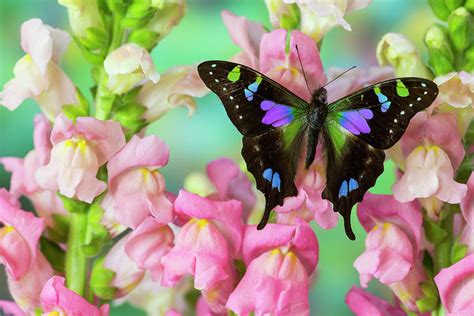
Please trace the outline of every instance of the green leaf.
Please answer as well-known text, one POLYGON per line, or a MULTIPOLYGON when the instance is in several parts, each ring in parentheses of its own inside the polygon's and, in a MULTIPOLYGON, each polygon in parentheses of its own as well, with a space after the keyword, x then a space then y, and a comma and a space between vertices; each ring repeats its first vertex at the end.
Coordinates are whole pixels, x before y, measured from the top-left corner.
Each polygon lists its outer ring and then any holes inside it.
POLYGON ((452 11, 458 8, 463 5, 463 4, 465 0, 445 0, 446 8, 447 6, 448 10, 452 11))
POLYGON ((429 297, 425 297, 416 301, 416 304, 418 308, 421 313, 429 312, 437 308, 437 304, 438 302, 437 298, 429 297))
POLYGON ((65 196, 58 193, 58 195, 62 201, 65 209, 70 212, 73 213, 77 213, 86 212, 90 205, 90 204, 71 198, 69 198, 65 196))
POLYGON ((145 28, 141 28, 143 29, 138 29, 131 32, 128 39, 130 43, 135 43, 140 46, 141 46, 150 51, 157 43, 159 38, 159 34, 145 28))
POLYGON ((468 246, 464 244, 460 244, 457 240, 452 247, 451 252, 451 263, 454 264, 462 259, 466 256, 468 250, 468 246))
POLYGON ((90 285, 91 289, 95 295, 102 299, 109 300, 113 300, 118 289, 110 284, 116 275, 113 271, 106 268, 103 265, 105 257, 101 257, 101 258, 95 261, 92 269, 90 281, 90 285))
POLYGON ((434 14, 441 20, 445 21, 449 18, 450 11, 447 7, 444 0, 428 0, 428 2, 431 7, 434 14))
POLYGON ((426 239, 434 244, 437 244, 444 240, 447 236, 447 232, 436 223, 432 221, 428 218, 425 218, 423 222, 423 226, 425 231, 426 239))
POLYGON ((434 266, 433 258, 431 256, 428 251, 425 250, 423 253, 423 258, 422 263, 423 261, 423 266, 425 267, 425 271, 431 276, 433 276, 434 266))
POLYGON ((101 221, 105 212, 99 204, 96 203, 91 206, 87 215, 88 216, 87 220, 88 222, 84 244, 82 247, 83 254, 89 257, 96 256, 101 250, 105 244, 111 240, 110 236, 107 230, 101 223, 101 221))
POLYGON ((59 245, 48 239, 44 237, 40 237, 40 241, 39 243, 41 252, 45 257, 48 261, 54 270, 61 273, 65 273, 65 253, 59 245))

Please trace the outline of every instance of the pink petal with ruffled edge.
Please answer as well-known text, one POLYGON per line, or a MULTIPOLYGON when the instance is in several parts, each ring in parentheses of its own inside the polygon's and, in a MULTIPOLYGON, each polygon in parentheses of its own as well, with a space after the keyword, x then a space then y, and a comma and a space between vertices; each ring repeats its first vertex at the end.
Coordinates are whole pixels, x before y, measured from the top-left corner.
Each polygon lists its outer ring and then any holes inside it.
POLYGON ((239 315, 247 315, 253 311, 257 315, 264 315, 271 314, 280 316, 287 315, 309 315, 309 283, 307 271, 294 252, 283 253, 278 249, 274 250, 265 252, 258 257, 252 260, 248 266, 245 274, 235 290, 230 296, 227 302, 227 307, 239 315))
POLYGON ((280 247, 289 247, 297 256, 299 260, 306 269, 308 276, 314 271, 318 262, 318 254, 319 246, 316 236, 310 226, 305 221, 299 221, 298 225, 268 224, 265 229, 260 231, 253 225, 247 226, 242 246, 242 252, 245 264, 249 264, 254 259, 267 251, 280 247))
POLYGON ((345 302, 353 313, 357 316, 405 316, 406 314, 402 308, 393 306, 387 302, 382 299, 375 296, 368 292, 364 291, 364 290, 353 286, 346 295, 345 302))
POLYGON ((366 249, 364 253, 355 260, 354 266, 360 274, 361 286, 366 287, 372 276, 376 278, 383 284, 389 284, 403 280, 408 273, 414 260, 414 251, 413 246, 409 238, 405 235, 403 231, 394 224, 384 223, 383 227, 376 227, 370 231, 365 241, 366 249))
POLYGON ((301 61, 303 65, 311 92, 320 87, 326 82, 326 78, 318 50, 316 45, 312 39, 303 33, 296 31, 291 32, 290 45, 290 52, 288 56, 286 53, 286 44, 287 30, 280 29, 263 35, 260 45, 260 71, 281 84, 302 98, 308 101, 311 99, 311 94, 306 85, 296 50, 296 44, 300 53, 301 61))
POLYGON ((161 224, 152 217, 147 217, 129 236, 125 245, 125 251, 130 258, 137 264, 140 269, 150 271, 153 281, 157 282, 161 279, 162 271, 161 259, 173 246, 173 242, 174 236, 173 232, 169 226, 161 224))
POLYGON ((226 158, 222 158, 213 161, 208 164, 206 168, 207 174, 209 178, 214 184, 217 190, 218 200, 224 200, 235 199, 243 202, 244 220, 248 217, 256 202, 256 198, 252 188, 251 182, 236 163, 230 159, 226 158))
POLYGON ((456 315, 470 315, 474 314, 474 254, 471 254, 458 262, 447 268, 442 269, 434 278, 434 280, 439 290, 441 301, 447 312, 447 315, 455 316, 456 315))
POLYGON ((225 9, 221 14, 224 23, 234 43, 240 47, 243 51, 239 58, 238 62, 258 70, 258 62, 260 47, 260 42, 265 31, 263 25, 248 20, 243 16, 237 16, 225 9))
POLYGON ((0 188, 0 221, 7 226, 2 228, 0 242, 0 256, 2 257, 8 272, 14 279, 18 280, 26 274, 36 260, 36 256, 38 241, 44 228, 44 220, 35 216, 31 213, 21 210, 18 201, 9 193, 4 188, 0 188))
POLYGON ((131 168, 137 168, 141 167, 150 168, 160 168, 164 166, 168 163, 169 155, 169 146, 161 139, 155 136, 149 136, 142 138, 138 136, 134 135, 127 145, 110 160, 107 166, 109 177, 109 186, 113 188, 114 184, 113 182, 117 175, 131 168))
POLYGON ((456 170, 459 166, 464 158, 465 152, 458 129, 458 125, 454 113, 440 113, 429 116, 426 112, 423 111, 416 114, 412 119, 400 142, 404 155, 408 156, 418 145, 427 143, 441 147, 448 155, 452 163, 453 169, 456 170))
POLYGON ((184 190, 180 190, 174 205, 174 209, 176 213, 183 214, 196 219, 204 219, 212 221, 216 221, 224 225, 221 230, 221 232, 227 241, 231 255, 237 254, 241 246, 244 228, 242 218, 242 206, 241 202, 233 200, 229 201, 214 201, 188 192, 184 190))
POLYGON ((109 309, 108 305, 104 305, 100 309, 89 303, 79 295, 65 287, 65 279, 62 277, 54 276, 46 283, 41 293, 41 300, 44 311, 45 312, 61 311, 67 314, 76 315, 105 316, 109 314, 109 309))

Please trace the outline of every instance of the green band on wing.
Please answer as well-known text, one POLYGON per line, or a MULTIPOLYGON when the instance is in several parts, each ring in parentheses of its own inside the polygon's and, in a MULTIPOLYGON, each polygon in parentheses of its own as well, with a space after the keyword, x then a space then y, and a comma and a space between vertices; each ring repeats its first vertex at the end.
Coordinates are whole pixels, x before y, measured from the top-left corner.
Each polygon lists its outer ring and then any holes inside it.
POLYGON ((236 82, 239 80, 241 72, 240 73, 240 68, 239 66, 235 66, 229 73, 227 77, 228 80, 235 83, 236 82))
POLYGON ((397 83, 396 88, 397 95, 401 97, 405 97, 409 96, 409 91, 408 89, 400 79, 397 79, 396 82, 397 83))

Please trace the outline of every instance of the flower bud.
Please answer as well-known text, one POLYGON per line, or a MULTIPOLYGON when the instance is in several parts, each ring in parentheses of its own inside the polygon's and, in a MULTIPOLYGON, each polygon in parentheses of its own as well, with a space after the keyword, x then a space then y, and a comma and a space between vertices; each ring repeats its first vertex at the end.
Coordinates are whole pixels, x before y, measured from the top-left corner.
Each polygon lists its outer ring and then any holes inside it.
POLYGON ((441 20, 445 21, 448 19, 450 12, 445 2, 445 0, 428 0, 429 4, 431 7, 434 14, 441 20))
POLYGON ((91 50, 94 50, 106 47, 108 43, 108 33, 103 29, 95 27, 90 27, 88 28, 87 28, 85 32, 86 32, 84 37, 80 38, 80 41, 82 45, 91 50))
POLYGON ((130 33, 129 38, 128 37, 129 42, 135 43, 140 46, 143 47, 149 51, 156 45, 160 36, 161 35, 157 33, 149 30, 145 28, 141 28, 133 31, 130 33))
POLYGON ((380 66, 390 65, 393 66, 396 77, 413 76, 428 78, 432 78, 431 74, 422 61, 419 53, 413 43, 404 35, 396 33, 388 33, 383 36, 377 47, 377 58, 380 66))
POLYGON ((454 46, 460 53, 465 49, 471 44, 472 40, 472 35, 474 31, 474 28, 471 14, 469 12, 466 8, 462 7, 457 9, 452 12, 448 19, 448 27, 450 36, 454 46))
POLYGON ((91 27, 101 28, 104 29, 103 21, 102 20, 97 1, 95 0, 58 0, 58 3, 64 6, 68 9, 68 13, 71 27, 75 36, 81 38, 86 37, 86 30, 91 27))
POLYGON ((474 0, 466 0, 465 4, 464 5, 465 8, 472 12, 474 12, 474 0))
POLYGON ((464 56, 464 61, 463 70, 467 71, 468 72, 474 72, 474 45, 472 45, 465 51, 464 56))
POLYGON ((122 24, 127 27, 134 29, 139 28, 147 24, 148 22, 153 16, 155 9, 151 5, 150 0, 135 0, 128 6, 125 17, 122 21, 122 24))
POLYGON ((300 11, 298 7, 295 3, 290 4, 282 2, 284 0, 265 0, 269 14, 271 23, 275 28, 284 28, 288 30, 292 30, 298 27, 300 19, 300 11))
POLYGON ((107 0, 107 5, 109 9, 109 10, 118 15, 123 15, 126 11, 128 3, 128 1, 126 0, 107 0))
POLYGON ((153 16, 146 26, 146 28, 160 35, 159 36, 158 40, 163 39, 171 30, 174 26, 178 24, 181 19, 184 15, 186 9, 186 5, 184 0, 161 0, 161 4, 155 12, 153 16))
POLYGON ((438 25, 432 25, 428 30, 425 35, 424 40, 429 52, 429 58, 428 63, 433 69, 435 74, 439 75, 447 73, 454 71, 454 55, 450 46, 448 37, 445 30, 442 26, 438 25))
POLYGON ((463 4, 465 0, 444 0, 447 8, 451 11, 452 11, 458 8, 463 5, 463 4))

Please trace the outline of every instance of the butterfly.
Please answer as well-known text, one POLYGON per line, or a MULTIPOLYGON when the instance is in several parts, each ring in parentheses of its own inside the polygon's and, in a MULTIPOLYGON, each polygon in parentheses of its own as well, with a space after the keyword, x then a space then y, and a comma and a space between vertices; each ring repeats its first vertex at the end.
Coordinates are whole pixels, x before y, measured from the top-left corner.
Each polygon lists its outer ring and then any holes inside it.
POLYGON ((278 83, 255 70, 240 64, 218 60, 202 62, 198 67, 199 75, 208 88, 218 95, 229 117, 243 137, 242 155, 247 164, 247 168, 255 178, 257 187, 265 196, 265 212, 257 228, 262 230, 269 219, 271 210, 278 205, 282 205, 285 198, 297 195, 297 189, 294 183, 300 152, 306 145, 305 169, 309 168, 315 158, 318 141, 323 140, 326 169, 326 186, 321 196, 333 203, 333 209, 342 215, 346 234, 350 240, 355 240, 350 221, 351 209, 358 202, 362 201, 366 191, 374 185, 378 177, 382 174, 385 157, 384 150, 390 148, 401 138, 407 127, 411 118, 418 112, 428 107, 435 99, 438 93, 437 85, 430 80, 412 77, 390 79, 364 88, 328 105, 326 88, 322 87, 314 91, 310 104, 278 83))

